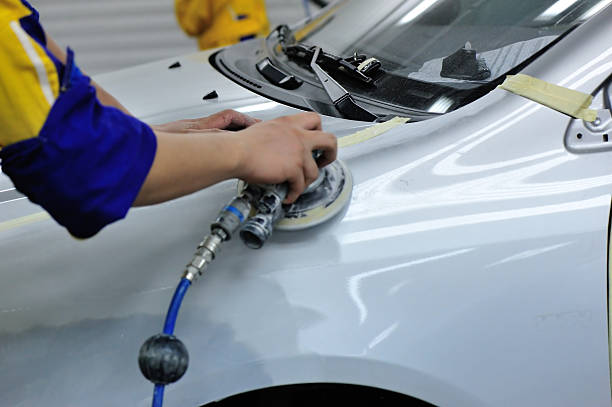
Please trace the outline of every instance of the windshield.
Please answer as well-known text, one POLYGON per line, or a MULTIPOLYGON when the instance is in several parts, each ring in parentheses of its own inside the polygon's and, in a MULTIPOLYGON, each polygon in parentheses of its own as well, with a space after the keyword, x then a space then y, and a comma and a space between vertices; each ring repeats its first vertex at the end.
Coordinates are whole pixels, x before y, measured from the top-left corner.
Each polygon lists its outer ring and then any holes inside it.
MULTIPOLYGON (((409 1, 389 0, 375 2, 368 0, 346 0, 336 3, 326 15, 324 10, 321 18, 294 30, 296 40, 307 46, 319 45, 325 52, 347 58, 357 53, 381 61, 381 68, 374 77, 374 86, 368 86, 334 75, 351 93, 407 108, 435 113, 444 113, 470 101, 489 90, 510 71, 531 58, 560 36, 608 5, 612 0, 541 0, 521 1, 495 0, 422 0, 409 1)), ((293 69, 308 70, 307 64, 287 59, 286 64, 293 69)))

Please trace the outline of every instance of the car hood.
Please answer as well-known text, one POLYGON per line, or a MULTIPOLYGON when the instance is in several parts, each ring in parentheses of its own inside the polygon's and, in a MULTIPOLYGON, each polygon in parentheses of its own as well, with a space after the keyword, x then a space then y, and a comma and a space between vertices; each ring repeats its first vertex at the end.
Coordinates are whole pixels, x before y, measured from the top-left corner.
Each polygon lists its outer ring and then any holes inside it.
MULTIPOLYGON (((498 89, 463 108, 432 119, 397 127, 381 136, 338 151, 352 172, 355 186, 348 209, 325 224, 299 232, 275 232, 262 250, 248 250, 237 238, 227 242, 207 272, 187 293, 175 330, 190 352, 190 367, 182 380, 166 388, 167 405, 199 405, 248 390, 285 384, 321 382, 362 384, 397 391, 440 405, 610 405, 607 309, 607 241, 612 185, 610 152, 576 155, 565 150, 563 140, 570 118, 498 89)), ((4 205, 15 219, 0 219, 0 363, 5 373, 0 390, 6 405, 148 405, 152 386, 140 376, 135 358, 144 339, 160 330, 168 302, 184 267, 220 209, 237 192, 235 179, 176 200, 130 211, 126 219, 108 226, 92 239, 77 242, 49 219, 34 221, 26 216, 41 209, 24 200, 4 205)), ((297 111, 246 91, 215 71, 208 62, 208 51, 97 77, 132 113, 151 123, 203 116, 231 107, 264 119, 297 111), (220 95, 216 100, 201 100, 212 89, 220 95), (177 60, 181 68, 168 69, 177 60)), ((593 92, 611 72, 609 11, 580 27, 527 68, 524 73, 584 92, 593 92)), ((324 117, 323 128, 341 137, 367 124, 324 117)))

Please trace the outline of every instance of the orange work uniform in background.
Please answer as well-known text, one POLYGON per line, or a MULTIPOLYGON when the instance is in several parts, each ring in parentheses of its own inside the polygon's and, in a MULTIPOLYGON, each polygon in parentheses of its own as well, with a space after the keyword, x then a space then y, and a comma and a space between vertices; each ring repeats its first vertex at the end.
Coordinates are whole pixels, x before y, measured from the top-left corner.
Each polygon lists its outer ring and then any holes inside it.
POLYGON ((198 44, 200 49, 214 48, 228 45, 258 36, 266 36, 269 31, 269 24, 266 12, 264 0, 175 0, 175 11, 180 26, 187 34, 198 38, 198 44))

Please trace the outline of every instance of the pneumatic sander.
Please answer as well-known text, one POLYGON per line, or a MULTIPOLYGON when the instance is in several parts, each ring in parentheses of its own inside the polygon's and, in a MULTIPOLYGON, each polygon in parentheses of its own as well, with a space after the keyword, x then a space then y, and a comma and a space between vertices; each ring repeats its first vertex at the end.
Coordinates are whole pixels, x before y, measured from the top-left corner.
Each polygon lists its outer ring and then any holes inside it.
POLYGON ((282 204, 288 192, 288 184, 264 185, 249 185, 240 181, 238 187, 239 191, 247 191, 252 197, 257 197, 253 203, 253 215, 242 226, 239 233, 240 237, 247 247, 255 249, 261 248, 274 229, 288 231, 302 230, 323 223, 337 214, 346 206, 351 195, 352 187, 352 176, 345 164, 337 160, 327 166, 320 169, 318 178, 310 184, 294 203, 286 205, 282 204))

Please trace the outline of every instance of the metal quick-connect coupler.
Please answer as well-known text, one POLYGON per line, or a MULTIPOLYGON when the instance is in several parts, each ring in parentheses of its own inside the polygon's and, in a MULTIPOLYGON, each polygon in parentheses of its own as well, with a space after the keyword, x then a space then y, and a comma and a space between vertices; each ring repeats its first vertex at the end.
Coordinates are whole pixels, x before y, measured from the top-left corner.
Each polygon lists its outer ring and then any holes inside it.
POLYGON ((191 261, 186 267, 183 277, 193 282, 196 278, 204 273, 209 265, 217 255, 223 242, 230 240, 234 232, 239 229, 241 225, 250 213, 252 196, 247 192, 233 199, 222 210, 215 221, 211 226, 211 234, 205 237, 196 250, 191 261))
POLYGON ((288 185, 285 183, 281 184, 261 186, 260 197, 255 204, 256 214, 247 220, 241 228, 240 233, 240 237, 247 247, 254 249, 258 249, 262 247, 272 233, 275 223, 284 216, 284 211, 282 203, 288 192, 288 185))

